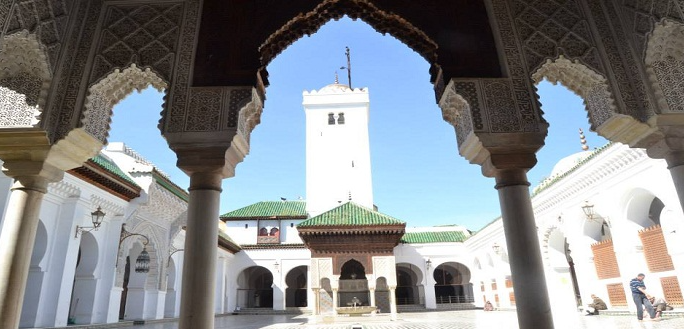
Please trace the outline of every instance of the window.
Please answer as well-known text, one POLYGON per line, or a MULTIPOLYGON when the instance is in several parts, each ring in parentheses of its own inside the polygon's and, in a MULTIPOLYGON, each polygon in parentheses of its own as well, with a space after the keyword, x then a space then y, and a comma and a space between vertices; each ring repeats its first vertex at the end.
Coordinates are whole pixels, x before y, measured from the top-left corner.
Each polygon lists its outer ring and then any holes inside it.
POLYGON ((334 125, 335 123, 334 113, 330 112, 332 113, 328 113, 328 124, 330 125, 334 125))
POLYGON ((338 113, 338 116, 337 123, 341 125, 344 124, 345 124, 345 119, 344 114, 345 113, 342 112, 338 113))
POLYGON ((245 229, 248 229, 248 224, 245 224, 244 228, 245 226, 245 229))
POLYGON ((269 234, 268 229, 264 227, 262 227, 259 231, 259 236, 268 236, 269 234))

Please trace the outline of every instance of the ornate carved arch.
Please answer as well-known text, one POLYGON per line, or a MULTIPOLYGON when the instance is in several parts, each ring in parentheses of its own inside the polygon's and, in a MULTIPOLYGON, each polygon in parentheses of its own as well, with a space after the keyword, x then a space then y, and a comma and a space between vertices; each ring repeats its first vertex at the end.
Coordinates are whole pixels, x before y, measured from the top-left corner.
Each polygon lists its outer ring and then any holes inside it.
POLYGON ((0 127, 36 127, 39 122, 39 117, 45 105, 48 92, 52 77, 44 47, 40 42, 35 34, 31 34, 25 30, 3 37, 0 41, 0 96, 3 100, 0 104, 0 127))
POLYGON ((656 96, 657 108, 658 114, 665 113, 680 113, 684 112, 684 24, 670 20, 664 19, 656 25, 648 38, 645 60, 647 76, 654 92, 656 96))
POLYGON ((168 84, 149 68, 142 70, 132 63, 131 66, 123 70, 116 69, 110 74, 89 88, 89 93, 86 100, 84 112, 82 116, 82 125, 87 133, 98 139, 101 143, 106 144, 110 125, 113 106, 123 99, 134 90, 140 91, 150 85, 161 92, 166 88, 168 84))
POLYGON ((560 83, 584 99, 589 121, 592 129, 602 136, 612 141, 616 141, 628 144, 633 144, 643 138, 651 129, 647 124, 639 122, 633 117, 619 113, 605 77, 578 60, 572 61, 561 55, 554 60, 547 60, 537 71, 532 74, 532 78, 537 84, 545 78, 554 84, 560 83))
POLYGON ((308 13, 298 15, 268 37, 259 48, 262 70, 279 54, 301 37, 315 33, 319 28, 331 19, 337 20, 346 15, 355 20, 359 18, 370 25, 378 32, 384 34, 389 33, 418 53, 430 63, 434 82, 436 74, 439 70, 439 66, 437 62, 437 43, 430 38, 425 33, 397 14, 381 10, 367 0, 325 0, 308 13))

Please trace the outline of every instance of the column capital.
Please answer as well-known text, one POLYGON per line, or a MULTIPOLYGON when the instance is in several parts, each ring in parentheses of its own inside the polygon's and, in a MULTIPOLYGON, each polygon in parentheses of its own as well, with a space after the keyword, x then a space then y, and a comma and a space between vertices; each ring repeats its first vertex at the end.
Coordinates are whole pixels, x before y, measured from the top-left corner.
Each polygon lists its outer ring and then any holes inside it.
POLYGON ((243 151, 238 145, 226 145, 207 147, 200 145, 183 145, 182 147, 172 148, 175 152, 177 156, 177 166, 187 174, 192 177, 196 173, 220 173, 222 178, 234 177, 236 167, 245 157, 247 152, 243 151))

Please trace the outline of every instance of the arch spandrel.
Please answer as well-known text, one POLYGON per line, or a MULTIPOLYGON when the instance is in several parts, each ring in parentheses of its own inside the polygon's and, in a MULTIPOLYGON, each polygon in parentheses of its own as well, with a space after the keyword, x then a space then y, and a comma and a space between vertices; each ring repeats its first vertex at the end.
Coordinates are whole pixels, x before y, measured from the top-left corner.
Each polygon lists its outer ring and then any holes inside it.
POLYGON ((684 113, 684 24, 669 19, 665 19, 654 25, 654 29, 648 36, 648 40, 645 53, 645 60, 644 60, 649 81, 655 94, 657 105, 656 111, 658 114, 671 113, 684 113))

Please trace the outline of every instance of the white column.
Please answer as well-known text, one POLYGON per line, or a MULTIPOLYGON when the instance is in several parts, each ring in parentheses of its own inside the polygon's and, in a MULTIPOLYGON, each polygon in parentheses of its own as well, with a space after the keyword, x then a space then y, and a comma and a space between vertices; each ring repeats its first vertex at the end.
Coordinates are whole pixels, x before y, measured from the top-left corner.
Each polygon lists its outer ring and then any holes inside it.
POLYGON ((514 288, 519 327, 524 328, 550 329, 554 327, 544 272, 536 226, 529 191, 529 183, 524 169, 507 169, 497 171, 495 175, 507 245, 514 288))
POLYGON ((396 291, 396 286, 390 286, 389 289, 390 294, 389 295, 389 299, 391 317, 392 319, 396 319, 397 312, 396 299, 396 294, 395 289, 396 291))
POLYGON ((333 298, 333 315, 337 315, 337 308, 339 307, 338 302, 338 290, 337 288, 333 288, 332 290, 333 298))
POLYGON ((218 260, 216 275, 215 280, 216 284, 215 293, 216 291, 215 300, 215 314, 221 314, 225 313, 224 297, 225 293, 224 279, 225 271, 225 257, 219 257, 218 260))
POLYGON ((428 269, 427 274, 425 280, 424 288, 425 300, 425 309, 435 309, 437 308, 435 292, 434 286, 436 282, 435 281, 432 275, 431 269, 428 269))
POLYGON ((19 328, 20 318, 23 301, 39 218, 40 206, 44 195, 47 191, 48 179, 38 176, 24 176, 22 177, 15 177, 15 181, 12 187, 8 208, 0 235, 0 297, 0 328, 6 329, 19 328))
POLYGON ((186 232, 185 248, 179 329, 207 329, 214 328, 214 301, 218 235, 218 222, 222 176, 220 172, 195 172, 190 175, 190 180, 187 227, 186 232))
POLYGON ((370 307, 371 306, 373 307, 376 306, 375 293, 375 288, 369 288, 370 307))
POLYGON ((313 303, 314 301, 313 308, 313 315, 320 315, 320 288, 313 288, 314 296, 314 298, 313 303))
POLYGON ((681 207, 684 208, 684 152, 670 151, 666 157, 665 156, 668 166, 668 168, 672 177, 673 182, 678 195, 681 207))

